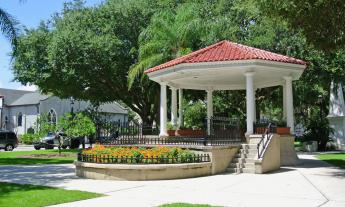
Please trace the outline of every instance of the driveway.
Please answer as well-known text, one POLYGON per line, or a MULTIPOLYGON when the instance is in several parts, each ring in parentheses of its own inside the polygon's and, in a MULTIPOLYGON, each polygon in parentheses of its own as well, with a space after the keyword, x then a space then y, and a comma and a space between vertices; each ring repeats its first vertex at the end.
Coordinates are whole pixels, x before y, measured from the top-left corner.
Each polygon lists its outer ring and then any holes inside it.
POLYGON ((299 166, 292 168, 284 168, 277 172, 262 175, 254 174, 224 174, 212 176, 189 179, 172 180, 162 181, 108 181, 84 179, 80 179, 74 175, 74 169, 73 165, 50 165, 28 166, 0 166, 0 180, 9 182, 24 183, 43 185, 102 193, 108 195, 103 197, 94 199, 75 202, 55 206, 62 207, 85 207, 100 206, 104 207, 117 206, 156 206, 160 204, 176 202, 201 203, 223 206, 238 206, 242 207, 251 206, 275 206, 273 207, 289 206, 314 207, 318 206, 329 207, 345 207, 345 171, 330 165, 322 161, 317 160, 311 155, 300 155, 301 163, 299 166))

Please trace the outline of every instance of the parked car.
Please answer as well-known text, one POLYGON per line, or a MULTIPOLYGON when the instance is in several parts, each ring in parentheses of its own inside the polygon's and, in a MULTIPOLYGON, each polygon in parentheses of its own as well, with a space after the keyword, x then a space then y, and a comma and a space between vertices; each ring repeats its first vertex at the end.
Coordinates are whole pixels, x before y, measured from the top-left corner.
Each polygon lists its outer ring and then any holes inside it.
POLYGON ((15 133, 14 132, 1 130, 0 133, 0 149, 4 149, 6 151, 11 151, 18 146, 18 139, 15 133))
MULTIPOLYGON (((54 149, 54 147, 58 147, 59 145, 59 141, 57 137, 56 137, 54 133, 48 133, 47 136, 44 137, 38 141, 34 142, 34 147, 36 150, 40 150, 41 148, 50 149, 54 149)), ((62 144, 62 148, 65 149, 68 147, 71 149, 79 148, 80 142, 80 140, 78 139, 72 139, 72 140, 66 137, 66 134, 60 133, 59 134, 59 135, 64 137, 64 143, 62 144)))

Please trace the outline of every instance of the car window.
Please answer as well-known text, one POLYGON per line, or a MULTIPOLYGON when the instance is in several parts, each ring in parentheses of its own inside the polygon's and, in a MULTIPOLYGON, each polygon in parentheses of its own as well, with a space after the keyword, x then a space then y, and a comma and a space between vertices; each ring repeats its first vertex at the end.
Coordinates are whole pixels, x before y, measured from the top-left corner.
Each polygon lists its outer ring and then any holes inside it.
POLYGON ((4 140, 6 138, 6 134, 4 133, 0 133, 0 140, 4 140))
POLYGON ((7 137, 9 138, 7 139, 16 139, 16 135, 13 133, 8 133, 7 137))

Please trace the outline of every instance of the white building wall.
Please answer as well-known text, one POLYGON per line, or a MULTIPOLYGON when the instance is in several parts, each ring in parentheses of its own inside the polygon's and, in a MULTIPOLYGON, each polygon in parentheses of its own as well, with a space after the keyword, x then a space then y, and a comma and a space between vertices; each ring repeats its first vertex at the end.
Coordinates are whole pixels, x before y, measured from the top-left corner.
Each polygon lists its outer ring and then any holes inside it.
POLYGON ((7 116, 9 117, 9 121, 6 125, 6 129, 13 131, 18 135, 21 135, 26 133, 29 128, 33 128, 36 132, 36 128, 35 124, 37 120, 38 116, 38 105, 27 105, 25 106, 15 106, 7 107, 8 111, 7 116), (22 126, 18 126, 18 116, 20 112, 22 115, 22 126))
POLYGON ((330 134, 330 135, 336 143, 337 149, 345 149, 345 106, 343 94, 342 85, 340 84, 336 84, 332 82, 331 84, 330 95, 330 101, 329 112, 328 116, 330 127, 334 129, 333 134, 330 134))
MULTIPOLYGON (((60 99, 56 97, 50 97, 42 101, 36 105, 9 106, 3 106, 2 112, 1 114, 2 118, 2 122, 0 128, 4 128, 7 130, 13 131, 19 136, 25 134, 29 128, 33 128, 36 132, 37 129, 36 122, 40 114, 48 113, 52 108, 56 112, 57 120, 66 113, 70 113, 72 105, 69 99, 60 99), (20 112, 22 115, 22 126, 18 126, 18 116, 20 112), (8 121, 5 125, 5 117, 8 117, 8 121)), ((128 114, 112 114, 108 113, 103 115, 104 118, 109 121, 113 121, 128 122, 128 114)), ((75 113, 82 111, 88 108, 89 103, 82 101, 74 101, 73 108, 75 113)))
MULTIPOLYGON (((57 119, 67 113, 70 113, 72 107, 71 103, 69 99, 60 99, 56 97, 50 97, 46 99, 41 101, 39 110, 41 114, 47 113, 52 109, 54 109, 57 115, 57 119)), ((116 121, 120 120, 121 122, 129 120, 128 119, 128 115, 126 114, 109 114, 109 113, 103 116, 108 120, 111 121, 116 121)), ((74 113, 85 111, 88 107, 89 105, 90 104, 84 101, 74 101, 73 108, 74 113)))

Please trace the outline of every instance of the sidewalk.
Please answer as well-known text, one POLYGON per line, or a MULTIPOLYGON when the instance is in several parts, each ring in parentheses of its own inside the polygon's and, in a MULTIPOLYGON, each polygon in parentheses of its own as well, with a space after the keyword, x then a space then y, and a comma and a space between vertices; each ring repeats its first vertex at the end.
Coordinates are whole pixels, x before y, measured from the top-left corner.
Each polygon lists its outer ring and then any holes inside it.
POLYGON ((201 203, 222 206, 239 206, 243 207, 260 206, 270 207, 292 206, 310 207, 323 206, 328 207, 345 206, 345 171, 332 166, 322 161, 317 160, 311 155, 299 155, 302 164, 294 168, 286 168, 274 173, 261 175, 253 174, 226 174, 189 179, 158 181, 110 181, 83 179, 77 178, 74 174, 74 165, 27 166, 0 166, 0 180, 9 182, 28 183, 53 186, 58 187, 102 193, 106 195, 105 197, 58 205, 54 207, 90 207, 94 206, 98 207, 123 206, 157 206, 161 204, 176 202, 201 203))

